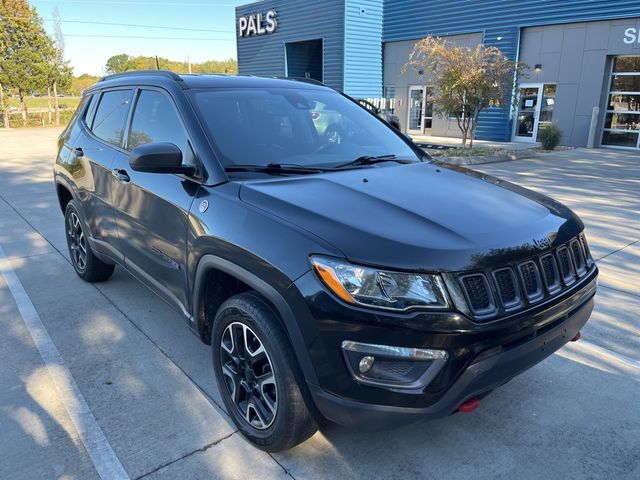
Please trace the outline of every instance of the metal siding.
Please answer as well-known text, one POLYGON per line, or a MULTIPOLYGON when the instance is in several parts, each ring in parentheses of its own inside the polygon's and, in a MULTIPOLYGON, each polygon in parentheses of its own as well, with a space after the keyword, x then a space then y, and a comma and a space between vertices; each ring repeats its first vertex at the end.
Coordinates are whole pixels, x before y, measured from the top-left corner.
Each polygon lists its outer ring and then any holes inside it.
POLYGON ((382 35, 383 13, 383 0, 345 0, 344 67, 344 91, 348 94, 355 97, 373 98, 382 96, 382 35))
POLYGON ((278 27, 275 33, 266 35, 237 38, 238 61, 239 75, 285 76, 285 43, 290 42, 317 39, 323 39, 323 81, 328 85, 339 89, 343 89, 344 15, 344 0, 269 0, 236 7, 236 31, 239 17, 255 13, 264 13, 270 10, 277 10, 278 27))
MULTIPOLYGON (((640 16, 640 2, 636 0, 568 0, 564 1, 552 0, 451 0, 447 1, 431 0, 386 0, 384 10, 383 41, 387 42, 416 39, 431 35, 447 35, 483 31, 485 44, 498 46, 511 59, 517 59, 521 27, 621 18, 628 18, 640 16)), ((482 113, 479 120, 476 138, 492 140, 507 141, 511 139, 511 130, 510 105, 506 105, 502 108, 491 108, 482 113)))

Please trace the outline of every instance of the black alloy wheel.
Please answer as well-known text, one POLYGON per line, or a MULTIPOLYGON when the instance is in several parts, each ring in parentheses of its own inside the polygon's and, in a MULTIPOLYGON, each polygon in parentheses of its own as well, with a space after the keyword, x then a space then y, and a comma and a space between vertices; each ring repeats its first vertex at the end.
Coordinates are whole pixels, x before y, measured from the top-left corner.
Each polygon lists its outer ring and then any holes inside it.
POLYGON ((254 331, 244 323, 234 322, 227 326, 222 335, 220 347, 222 370, 227 391, 239 413, 250 425, 259 430, 263 430, 271 426, 277 413, 278 405, 278 399, 277 388, 274 371, 270 358, 264 346, 254 331))

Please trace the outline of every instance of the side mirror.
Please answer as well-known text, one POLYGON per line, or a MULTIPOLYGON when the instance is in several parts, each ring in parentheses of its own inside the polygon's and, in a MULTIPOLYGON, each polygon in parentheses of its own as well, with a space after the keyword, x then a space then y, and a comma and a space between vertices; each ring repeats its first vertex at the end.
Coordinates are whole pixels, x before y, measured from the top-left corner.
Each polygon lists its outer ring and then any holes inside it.
POLYGON ((129 163, 132 169, 136 171, 151 173, 160 173, 183 174, 191 175, 196 172, 194 166, 182 166, 182 152, 177 146, 171 143, 151 143, 136 147, 131 152, 129 156, 129 163))

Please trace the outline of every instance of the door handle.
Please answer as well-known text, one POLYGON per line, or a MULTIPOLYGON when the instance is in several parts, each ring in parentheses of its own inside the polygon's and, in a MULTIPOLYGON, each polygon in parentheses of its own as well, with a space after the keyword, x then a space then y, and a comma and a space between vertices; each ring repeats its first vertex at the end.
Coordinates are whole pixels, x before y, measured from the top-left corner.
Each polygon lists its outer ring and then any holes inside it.
POLYGON ((78 147, 77 147, 73 149, 73 154, 77 157, 83 157, 84 153, 82 148, 78 147))
POLYGON ((126 183, 130 181, 130 178, 126 170, 122 169, 112 169, 112 174, 118 181, 122 183, 126 183))

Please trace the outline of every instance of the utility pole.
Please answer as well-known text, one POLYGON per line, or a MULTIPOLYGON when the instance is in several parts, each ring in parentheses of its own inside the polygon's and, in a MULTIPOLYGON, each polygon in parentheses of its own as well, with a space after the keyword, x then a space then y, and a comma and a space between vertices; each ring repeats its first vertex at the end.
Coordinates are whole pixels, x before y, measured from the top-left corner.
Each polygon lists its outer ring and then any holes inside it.
POLYGON ((188 73, 191 74, 192 74, 192 70, 190 58, 190 55, 188 55, 188 73))
POLYGON ((160 70, 159 61, 157 54, 155 57, 157 70, 160 70))

